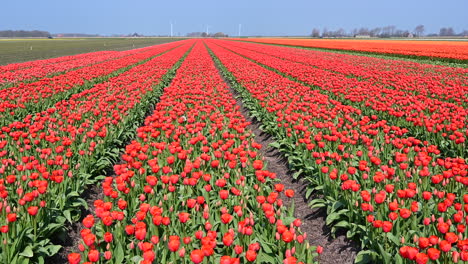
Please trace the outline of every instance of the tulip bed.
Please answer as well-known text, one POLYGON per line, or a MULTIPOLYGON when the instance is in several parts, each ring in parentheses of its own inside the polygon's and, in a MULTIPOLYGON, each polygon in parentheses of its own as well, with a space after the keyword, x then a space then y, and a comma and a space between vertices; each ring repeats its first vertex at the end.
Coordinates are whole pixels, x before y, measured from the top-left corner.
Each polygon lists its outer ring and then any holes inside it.
POLYGON ((87 261, 95 263, 149 263, 293 263, 312 263, 316 254, 305 240, 306 235, 300 233, 301 220, 292 217, 293 209, 285 207, 282 198, 288 199, 294 195, 294 190, 285 190, 283 185, 275 183, 276 174, 266 170, 258 150, 262 146, 255 142, 246 122, 204 45, 199 41, 182 64, 170 87, 166 88, 153 114, 146 118, 144 125, 136 130, 137 138, 127 145, 120 164, 114 166, 115 177, 106 177, 102 184, 105 200, 95 200, 95 213, 84 218, 83 223, 85 227, 81 232, 82 242, 79 246, 80 252, 72 253, 68 256, 70 263, 75 264, 87 261))
MULTIPOLYGON (((466 140, 468 136, 468 69, 368 57, 224 40, 204 40, 186 40, 123 52, 99 52, 4 66, 0 69, 0 263, 44 263, 61 250, 60 244, 72 224, 82 223, 79 242, 68 257, 69 263, 230 263, 316 263, 323 248, 309 245, 306 234, 301 231, 302 220, 294 217, 294 191, 281 184, 273 171, 268 171, 258 144, 232 93, 236 93, 251 115, 261 123, 261 129, 276 139, 272 144, 286 157, 294 178, 306 179, 305 198, 313 197, 309 206, 326 210, 326 221, 333 233, 346 232, 347 237, 358 240, 362 249, 357 255, 356 263, 468 263, 468 153, 466 140), (101 193, 87 216, 81 214, 89 205, 82 195, 89 186, 99 184, 101 193)), ((406 54, 415 53, 408 47, 406 54)))
MULTIPOLYGON (((344 74, 329 70, 323 70, 319 63, 312 63, 314 67, 308 62, 295 56, 290 56, 285 50, 282 54, 283 59, 267 54, 269 47, 265 46, 262 53, 252 51, 235 46, 225 41, 221 45, 239 54, 273 69, 280 73, 320 90, 334 99, 359 108, 365 115, 379 115, 391 124, 407 128, 412 135, 432 143, 437 143, 446 156, 460 156, 465 157, 468 153, 466 141, 468 133, 467 119, 468 115, 467 104, 468 99, 467 94, 468 71, 464 70, 458 78, 458 85, 451 87, 447 84, 439 83, 438 88, 427 85, 415 85, 406 90, 407 85, 396 82, 397 77, 381 74, 372 68, 365 72, 363 79, 348 77, 344 74), (433 91, 443 89, 459 98, 458 103, 450 102, 446 100, 434 98, 426 94, 434 94, 433 91), (294 62, 295 58, 301 62, 294 62)), ((335 67, 339 67, 340 61, 334 61, 335 67)), ((405 79, 407 75, 403 74, 400 78, 405 79)), ((434 73, 435 76, 441 76, 434 73)))
POLYGON ((128 56, 128 54, 111 51, 103 51, 101 52, 90 53, 44 60, 0 66, 0 89, 8 84, 16 83, 22 81, 28 81, 48 76, 61 74, 72 69, 105 61, 105 60, 114 59, 119 57, 128 56))
POLYGON ((405 40, 401 41, 395 40, 343 40, 328 40, 306 39, 267 39, 269 38, 259 39, 250 38, 248 39, 237 39, 240 40, 262 43, 277 44, 292 46, 298 46, 329 49, 352 51, 373 53, 382 54, 398 55, 404 57, 421 58, 419 57, 435 58, 439 58, 447 60, 460 61, 468 61, 468 43, 465 41, 413 41, 405 40))
POLYGON ((464 68, 450 67, 435 65, 423 64, 407 61, 382 59, 374 57, 357 56, 327 52, 323 52, 304 49, 295 49, 277 46, 267 46, 244 42, 229 42, 230 44, 240 48, 262 53, 286 60, 299 63, 324 70, 342 74, 349 78, 353 78, 369 80, 398 90, 409 91, 422 95, 429 96, 455 103, 461 105, 467 106, 468 100, 466 96, 468 92, 468 69, 464 68))
POLYGON ((134 136, 134 130, 144 118, 148 110, 158 99, 163 87, 171 80, 184 55, 194 43, 190 40, 174 44, 167 44, 140 51, 125 59, 101 64, 104 69, 93 68, 102 75, 117 69, 144 60, 143 63, 92 87, 84 87, 83 90, 41 112, 31 114, 22 120, 3 126, 0 130, 0 157, 2 158, 0 166, 0 197, 2 198, 0 220, 0 229, 2 241, 0 259, 0 263, 44 263, 45 257, 55 255, 61 247, 52 243, 50 239, 63 230, 65 224, 79 220, 80 208, 87 204, 80 196, 84 191, 86 185, 94 183, 105 170, 115 162, 119 155, 119 148, 128 140, 134 136), (159 56, 154 56, 168 50, 169 51, 159 56))
MULTIPOLYGON (((263 125, 263 130, 274 136, 277 141, 273 145, 281 150, 288 158, 290 166, 300 175, 311 181, 307 194, 317 192, 322 194, 322 198, 313 200, 310 206, 327 208, 327 224, 333 225, 333 230, 343 228, 347 230, 347 236, 359 239, 364 250, 357 255, 356 262, 363 263, 370 261, 378 263, 443 263, 468 261, 468 231, 466 227, 468 221, 467 166, 464 156, 447 157, 441 154, 440 140, 422 140, 410 134, 410 129, 381 118, 371 111, 345 103, 350 102, 324 89, 317 89, 292 80, 252 61, 262 57, 258 55, 249 60, 222 47, 229 45, 220 41, 209 41, 208 46, 226 77, 241 96, 244 104, 263 125)), ((301 67, 288 68, 270 56, 261 63, 295 74, 301 67)), ((318 81, 328 76, 323 74, 314 79, 318 81)), ((349 91, 341 90, 345 95, 349 91)))
POLYGON ((84 58, 89 56, 92 54, 101 55, 115 53, 115 51, 99 51, 101 52, 90 53, 86 53, 68 56, 64 56, 60 57, 41 60, 27 61, 29 62, 14 63, 0 66, 0 73, 2 74, 9 71, 10 72, 31 68, 35 68, 39 69, 40 67, 49 66, 49 64, 60 63, 73 60, 78 59, 84 58))
POLYGON ((89 88, 98 83, 102 83, 112 77, 116 76, 137 65, 147 61, 153 57, 168 51, 180 45, 179 41, 157 46, 124 52, 126 55, 122 57, 118 56, 116 58, 68 72, 64 74, 48 78, 44 78, 31 83, 21 83, 16 86, 0 90, 0 126, 6 126, 14 121, 18 121, 33 113, 39 112, 54 106, 55 103, 68 98, 72 95, 89 88))

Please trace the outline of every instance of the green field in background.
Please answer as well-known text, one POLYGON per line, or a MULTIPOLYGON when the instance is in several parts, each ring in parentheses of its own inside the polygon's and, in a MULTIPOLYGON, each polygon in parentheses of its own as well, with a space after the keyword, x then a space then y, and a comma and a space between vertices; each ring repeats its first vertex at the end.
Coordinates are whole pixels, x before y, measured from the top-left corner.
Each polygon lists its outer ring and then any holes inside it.
POLYGON ((55 39, 0 39, 0 65, 21 62, 58 57, 83 53, 107 50, 114 50, 119 51, 126 50, 160 44, 180 40, 184 38, 57 38, 55 39))

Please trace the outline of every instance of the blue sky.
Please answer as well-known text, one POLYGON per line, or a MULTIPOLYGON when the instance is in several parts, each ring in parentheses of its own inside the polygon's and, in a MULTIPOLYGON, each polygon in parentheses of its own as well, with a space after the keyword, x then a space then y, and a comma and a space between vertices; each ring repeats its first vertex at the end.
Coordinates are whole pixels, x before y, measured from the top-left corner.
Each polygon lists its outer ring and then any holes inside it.
POLYGON ((126 34, 135 32, 147 35, 170 34, 170 21, 174 22, 174 34, 184 35, 189 32, 206 30, 208 24, 210 32, 222 32, 232 35, 238 35, 238 25, 242 24, 242 35, 308 35, 314 27, 331 30, 342 28, 348 31, 354 28, 365 27, 369 28, 393 25, 400 29, 413 30, 416 25, 424 23, 427 33, 438 32, 441 27, 452 26, 457 33, 468 28, 468 0, 394 0, 390 1, 368 0, 330 0, 326 1, 304 0, 276 1, 252 0, 223 1, 205 0, 192 1, 184 0, 174 1, 142 0, 78 0, 74 1, 62 0, 13 0, 3 1, 0 19, 0 30, 12 29, 17 30, 21 29, 30 30, 35 29, 48 31, 52 33, 89 33, 109 35, 114 34, 126 34))

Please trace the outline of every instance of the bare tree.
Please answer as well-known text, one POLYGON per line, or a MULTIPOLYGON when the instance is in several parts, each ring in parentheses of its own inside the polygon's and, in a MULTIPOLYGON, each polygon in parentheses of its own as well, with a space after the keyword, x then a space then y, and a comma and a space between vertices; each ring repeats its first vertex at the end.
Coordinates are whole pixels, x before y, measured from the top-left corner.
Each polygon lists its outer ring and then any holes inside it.
POLYGON ((418 35, 416 36, 421 37, 424 33, 425 29, 424 25, 421 24, 421 25, 416 26, 414 30, 415 35, 418 35))
POLYGON ((346 36, 346 32, 343 28, 339 28, 335 33, 336 36, 338 37, 342 37, 346 36))
POLYGON ((394 33, 394 36, 399 37, 409 37, 410 33, 408 30, 404 30, 396 29, 394 33))
POLYGON ((382 30, 382 29, 378 27, 376 28, 375 28, 371 30, 370 30, 369 34, 370 32, 370 36, 375 37, 379 35, 382 30))
POLYGON ((391 25, 389 27, 390 32, 390 36, 394 36, 395 35, 396 27, 397 26, 391 25))
POLYGON ((327 28, 325 27, 322 32, 322 37, 329 37, 329 32, 327 28))
POLYGON ((441 28, 439 32, 439 36, 454 36, 455 34, 455 33, 452 27, 449 27, 445 28, 441 28))
POLYGON ((382 37, 390 37, 390 27, 388 26, 386 26, 382 28, 382 31, 380 35, 382 37))
POLYGON ((370 35, 370 32, 368 28, 363 28, 365 27, 361 28, 358 30, 358 34, 361 35, 370 35))
POLYGON ((315 27, 312 31, 311 37, 316 38, 320 37, 320 30, 316 28, 315 27))

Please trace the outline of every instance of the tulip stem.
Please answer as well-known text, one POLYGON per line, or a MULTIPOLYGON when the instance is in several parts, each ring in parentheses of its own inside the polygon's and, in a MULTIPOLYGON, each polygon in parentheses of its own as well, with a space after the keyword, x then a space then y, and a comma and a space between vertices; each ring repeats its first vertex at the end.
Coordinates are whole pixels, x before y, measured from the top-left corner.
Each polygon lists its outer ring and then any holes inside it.
MULTIPOLYGON (((5 233, 5 237, 3 240, 2 238, 1 244, 2 242, 3 251, 6 257, 7 262, 5 263, 10 263, 10 252, 8 250, 8 233, 9 232, 5 233)), ((3 236, 1 237, 3 238, 3 236)))

